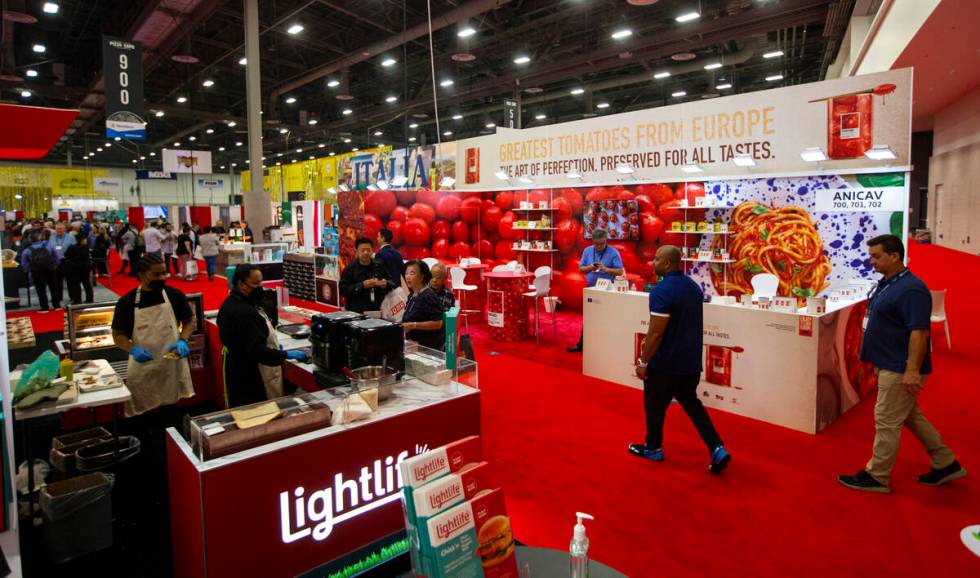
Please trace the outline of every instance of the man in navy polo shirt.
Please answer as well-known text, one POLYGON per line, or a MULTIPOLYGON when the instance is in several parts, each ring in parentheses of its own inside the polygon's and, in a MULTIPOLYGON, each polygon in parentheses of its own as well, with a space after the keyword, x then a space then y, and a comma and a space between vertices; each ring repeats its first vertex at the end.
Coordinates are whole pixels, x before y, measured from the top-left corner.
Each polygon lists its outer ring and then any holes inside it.
POLYGON ((677 247, 666 245, 658 249, 654 262, 655 272, 664 279, 655 285, 649 296, 650 319, 648 329, 635 373, 644 381, 644 406, 646 418, 647 437, 645 444, 630 444, 628 449, 631 454, 654 461, 663 461, 662 439, 665 413, 675 397, 697 429, 709 452, 710 458, 709 472, 719 473, 726 468, 731 459, 696 392, 702 371, 703 329, 703 293, 698 285, 680 271, 681 253, 677 247))
POLYGON ((838 477, 840 483, 852 489, 883 493, 890 492, 889 477, 897 458, 902 427, 906 426, 925 448, 933 464, 930 472, 918 476, 919 482, 929 485, 937 485, 965 476, 967 472, 957 461, 954 454, 943 442, 940 435, 919 409, 917 398, 932 370, 930 357, 931 295, 926 285, 904 266, 904 247, 901 239, 893 235, 881 235, 868 241, 870 259, 875 270, 884 276, 869 296, 868 307, 860 358, 874 366, 878 380, 878 390, 875 412, 876 434, 871 458, 865 469, 853 475, 842 475, 838 477))
MULTIPOLYGON (((613 281, 618 276, 623 275, 624 271, 622 260, 618 250, 608 244, 608 232, 603 229, 595 229, 592 237, 593 245, 585 249, 580 260, 579 271, 586 275, 587 287, 594 287, 599 279, 606 279, 613 281)), ((577 344, 566 349, 570 352, 580 352, 583 348, 584 329, 577 344)))

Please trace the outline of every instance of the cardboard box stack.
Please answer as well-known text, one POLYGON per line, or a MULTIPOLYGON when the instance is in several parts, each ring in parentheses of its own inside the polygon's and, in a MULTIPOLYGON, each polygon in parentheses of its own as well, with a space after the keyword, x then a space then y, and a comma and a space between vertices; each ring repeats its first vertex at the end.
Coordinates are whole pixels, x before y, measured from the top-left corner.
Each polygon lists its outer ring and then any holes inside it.
POLYGON ((489 465, 481 460, 480 437, 470 436, 400 463, 407 527, 412 545, 412 560, 416 575, 431 578, 518 578, 511 524, 507 515, 502 490, 492 488, 489 479, 489 465))

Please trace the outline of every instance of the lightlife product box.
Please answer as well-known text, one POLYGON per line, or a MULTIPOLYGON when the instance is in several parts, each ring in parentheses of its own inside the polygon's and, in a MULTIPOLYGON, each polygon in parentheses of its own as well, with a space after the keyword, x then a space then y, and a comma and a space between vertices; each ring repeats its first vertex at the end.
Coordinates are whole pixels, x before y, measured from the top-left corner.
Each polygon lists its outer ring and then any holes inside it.
POLYGON ((514 553, 514 539, 510 520, 507 514, 502 490, 496 489, 480 493, 473 499, 452 508, 428 520, 427 527, 428 539, 422 545, 422 555, 433 560, 433 567, 427 575, 431 578, 518 578, 518 568, 514 553))
MULTIPOLYGON (((428 520, 442 512, 463 502, 474 498, 479 492, 492 489, 489 477, 489 466, 485 461, 477 464, 469 464, 457 473, 442 477, 415 490, 413 500, 416 512, 411 524, 418 533, 417 539, 420 544, 428 541, 427 524, 428 520)), ((421 574, 429 575, 434 561, 425 556, 419 556, 421 574)))

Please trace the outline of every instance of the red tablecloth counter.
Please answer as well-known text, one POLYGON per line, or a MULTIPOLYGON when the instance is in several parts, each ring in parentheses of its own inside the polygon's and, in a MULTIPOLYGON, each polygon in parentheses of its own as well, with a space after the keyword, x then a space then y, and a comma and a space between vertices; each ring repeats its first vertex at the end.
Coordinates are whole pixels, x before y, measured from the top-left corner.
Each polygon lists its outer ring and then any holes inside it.
POLYGON ((534 277, 533 273, 527 272, 521 273, 512 271, 485 272, 484 277, 487 283, 487 320, 490 338, 499 341, 520 341, 526 339, 528 327, 528 309, 523 295, 529 291, 529 286, 534 277))

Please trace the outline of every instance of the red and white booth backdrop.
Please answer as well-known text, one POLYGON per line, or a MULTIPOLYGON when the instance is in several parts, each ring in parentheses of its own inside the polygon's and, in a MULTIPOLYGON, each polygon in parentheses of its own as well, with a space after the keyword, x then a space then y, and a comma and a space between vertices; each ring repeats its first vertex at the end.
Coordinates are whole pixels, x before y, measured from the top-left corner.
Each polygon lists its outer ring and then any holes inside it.
MULTIPOLYGON (((512 244, 530 232, 530 240, 551 238, 549 232, 516 230, 513 223, 527 214, 516 210, 522 201, 529 201, 535 206, 545 200, 553 206, 554 245, 558 252, 553 264, 552 292, 568 308, 580 311, 585 278, 577 269, 582 250, 592 242, 584 237, 583 206, 586 201, 622 199, 638 201, 640 241, 610 241, 620 253, 627 273, 640 275, 645 281, 655 280, 651 263, 658 247, 664 244, 685 246, 684 235, 670 232, 672 221, 703 220, 705 210, 679 210, 682 198, 693 206, 695 197, 704 196, 704 186, 699 181, 667 184, 648 184, 477 192, 417 190, 386 190, 354 192, 345 195, 351 202, 341 199, 341 224, 350 223, 347 236, 352 237, 362 234, 373 240, 383 226, 394 233, 394 244, 406 259, 436 258, 445 261, 455 262, 464 257, 477 257, 491 267, 519 258, 512 244)), ((529 253, 532 267, 549 264, 551 253, 529 253)), ((696 243, 698 239, 688 239, 687 244, 696 243)))

